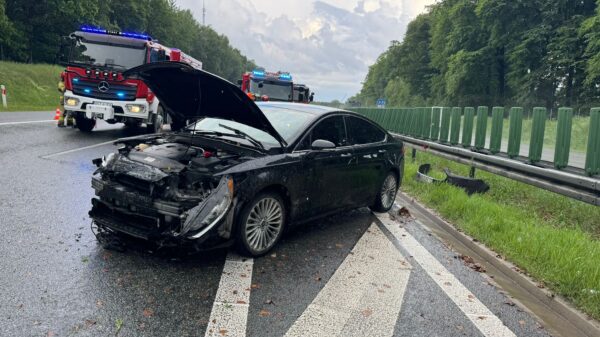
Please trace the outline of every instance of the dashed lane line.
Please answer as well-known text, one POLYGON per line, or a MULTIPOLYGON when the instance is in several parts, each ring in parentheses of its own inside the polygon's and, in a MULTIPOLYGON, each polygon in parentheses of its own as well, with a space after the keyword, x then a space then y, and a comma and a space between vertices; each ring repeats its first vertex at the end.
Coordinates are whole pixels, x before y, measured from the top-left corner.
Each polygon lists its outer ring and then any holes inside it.
POLYGON ((480 301, 424 247, 411 235, 403 228, 389 219, 389 215, 385 214, 377 215, 379 219, 395 238, 398 242, 414 259, 445 293, 481 332, 485 337, 515 337, 514 333, 480 301))
POLYGON ((227 336, 246 337, 246 332, 253 267, 253 259, 245 258, 229 253, 226 259, 216 296, 213 305, 208 325, 205 333, 205 337, 218 337, 227 336))
POLYGON ((312 302, 286 333, 285 337, 336 336, 354 336, 389 337, 393 335, 395 325, 399 314, 411 271, 411 267, 399 251, 376 224, 372 224, 312 302))
POLYGON ((0 123, 0 126, 7 126, 14 125, 27 124, 42 123, 57 122, 54 120, 40 120, 36 121, 30 121, 12 122, 4 122, 0 123))
POLYGON ((117 139, 113 140, 96 144, 79 148, 64 151, 47 155, 43 156, 39 157, 43 159, 48 159, 76 152, 94 148, 114 143, 117 139))

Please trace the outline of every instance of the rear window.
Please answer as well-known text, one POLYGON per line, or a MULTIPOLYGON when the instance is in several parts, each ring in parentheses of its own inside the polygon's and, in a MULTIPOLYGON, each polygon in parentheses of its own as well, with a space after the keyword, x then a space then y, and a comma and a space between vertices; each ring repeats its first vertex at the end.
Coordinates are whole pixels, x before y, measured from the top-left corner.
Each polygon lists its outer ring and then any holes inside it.
POLYGON ((353 145, 357 145, 375 143, 383 141, 385 138, 385 133, 375 126, 369 122, 360 118, 349 116, 346 119, 346 123, 348 134, 349 141, 353 145))

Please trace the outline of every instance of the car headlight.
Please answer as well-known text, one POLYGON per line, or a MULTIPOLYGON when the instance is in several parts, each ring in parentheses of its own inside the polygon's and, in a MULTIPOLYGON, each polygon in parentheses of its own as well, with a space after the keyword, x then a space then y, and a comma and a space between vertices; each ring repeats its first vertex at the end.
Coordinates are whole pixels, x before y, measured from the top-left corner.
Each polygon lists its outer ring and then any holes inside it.
POLYGON ((71 97, 67 97, 65 100, 65 105, 73 107, 79 105, 79 99, 71 97))
POLYGON ((145 111, 145 107, 144 105, 134 104, 127 104, 126 107, 129 112, 134 113, 142 113, 145 111))
POLYGON ((234 189, 233 179, 230 177, 223 177, 217 187, 210 196, 199 205, 189 210, 181 229, 177 236, 184 235, 188 233, 195 233, 188 236, 189 239, 197 239, 201 237, 222 220, 227 213, 233 201, 234 189))

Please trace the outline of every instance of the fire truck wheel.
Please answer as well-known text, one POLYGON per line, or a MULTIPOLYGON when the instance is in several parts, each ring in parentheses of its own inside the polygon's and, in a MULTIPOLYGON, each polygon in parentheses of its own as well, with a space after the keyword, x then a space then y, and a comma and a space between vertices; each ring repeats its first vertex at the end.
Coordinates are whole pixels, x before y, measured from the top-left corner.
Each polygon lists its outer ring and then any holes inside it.
POLYGON ((95 127, 96 121, 95 119, 89 119, 82 116, 78 116, 74 119, 76 120, 76 125, 79 130, 83 132, 91 132, 94 127, 95 127))
POLYGON ((159 105, 157 111, 157 112, 152 123, 147 124, 147 129, 149 133, 159 133, 163 131, 164 121, 164 112, 162 106, 159 105))

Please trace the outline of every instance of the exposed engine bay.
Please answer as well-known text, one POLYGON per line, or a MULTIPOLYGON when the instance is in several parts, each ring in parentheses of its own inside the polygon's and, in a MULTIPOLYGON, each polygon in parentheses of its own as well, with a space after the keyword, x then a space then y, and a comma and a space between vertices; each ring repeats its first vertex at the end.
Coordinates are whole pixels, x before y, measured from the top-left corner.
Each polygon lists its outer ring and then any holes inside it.
MULTIPOLYGON (((118 152, 93 161, 98 168, 93 177, 92 184, 97 197, 92 200, 93 207, 90 214, 97 226, 124 233, 144 239, 156 239, 160 237, 191 239, 199 239, 211 228, 224 218, 234 202, 233 197, 233 179, 220 173, 247 160, 254 159, 257 154, 243 148, 221 142, 212 142, 210 139, 177 134, 164 137, 142 137, 118 140, 117 144, 123 144, 118 152)), ((225 236, 229 236, 229 231, 220 231, 225 236)))

